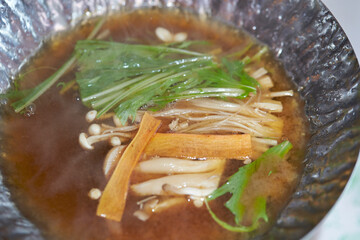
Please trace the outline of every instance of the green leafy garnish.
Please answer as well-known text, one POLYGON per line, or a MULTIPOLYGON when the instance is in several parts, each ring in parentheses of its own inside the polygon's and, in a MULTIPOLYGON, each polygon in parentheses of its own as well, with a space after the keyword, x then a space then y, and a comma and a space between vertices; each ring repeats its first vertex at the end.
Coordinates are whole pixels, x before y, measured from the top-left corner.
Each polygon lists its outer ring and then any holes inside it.
MULTIPOLYGON (((54 74, 34 88, 20 91, 18 89, 2 96, 15 100, 12 104, 16 112, 20 112, 27 106, 38 98, 53 85, 73 66, 77 66, 76 79, 83 104, 98 111, 98 117, 112 109, 124 124, 130 118, 134 119, 137 111, 143 107, 155 111, 161 109, 169 103, 177 100, 209 97, 226 98, 230 97, 242 99, 246 97, 251 93, 256 93, 256 89, 259 85, 257 81, 248 75, 245 70, 245 62, 249 62, 251 58, 244 58, 244 61, 229 59, 233 56, 226 58, 218 59, 213 55, 191 50, 195 46, 206 45, 211 49, 211 43, 206 41, 186 41, 179 43, 152 45, 130 44, 109 41, 91 40, 99 30, 102 23, 101 21, 88 38, 77 42, 73 56, 58 70, 54 74)), ((67 91, 75 83, 70 81, 63 86, 61 93, 67 91)))
POLYGON ((128 44, 104 41, 86 41, 78 41, 75 50, 78 61, 79 71, 76 76, 80 89, 82 100, 84 104, 97 110, 99 116, 113 109, 123 123, 130 117, 134 117, 138 109, 145 105, 155 110, 160 109, 170 102, 175 100, 205 97, 227 97, 246 98, 250 92, 256 92, 257 82, 245 72, 243 62, 237 60, 231 61, 225 58, 219 64, 214 56, 189 50, 184 48, 197 42, 182 43, 180 49, 173 46, 128 44))
POLYGON ((244 226, 240 224, 246 211, 245 205, 241 203, 241 198, 245 189, 247 186, 252 175, 257 171, 261 164, 273 158, 283 159, 285 155, 289 152, 293 145, 288 141, 284 142, 271 148, 264 153, 255 161, 240 168, 236 173, 232 175, 226 183, 209 195, 205 201, 208 209, 213 219, 220 225, 226 229, 237 232, 249 232, 254 230, 258 227, 260 218, 268 222, 268 218, 266 212, 266 199, 261 196, 257 197, 252 206, 247 206, 248 208, 252 207, 253 211, 252 224, 249 226, 244 226), (237 226, 233 226, 219 219, 210 208, 208 202, 227 193, 232 194, 231 198, 225 203, 225 207, 229 209, 233 213, 235 222, 237 226))

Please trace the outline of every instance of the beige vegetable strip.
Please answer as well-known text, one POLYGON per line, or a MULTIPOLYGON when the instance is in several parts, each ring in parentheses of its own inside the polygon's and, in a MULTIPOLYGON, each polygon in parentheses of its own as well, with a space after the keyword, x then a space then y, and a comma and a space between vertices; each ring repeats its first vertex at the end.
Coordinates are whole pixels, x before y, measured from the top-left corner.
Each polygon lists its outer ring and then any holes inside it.
POLYGON ((172 194, 187 195, 199 196, 203 197, 206 196, 215 190, 218 186, 219 181, 222 173, 224 164, 220 164, 222 165, 217 170, 207 173, 187 174, 183 174, 169 175, 167 176, 149 180, 144 182, 132 185, 131 188, 136 194, 140 196, 159 195, 174 195, 172 194))
POLYGON ((220 167, 225 160, 226 159, 221 159, 197 160, 193 160, 173 158, 155 157, 149 160, 140 162, 135 169, 143 173, 164 174, 187 173, 193 173, 208 172, 216 169, 220 167))
POLYGON ((121 221, 125 206, 129 185, 129 181, 131 174, 137 163, 146 145, 154 135, 161 123, 161 121, 154 118, 149 114, 145 113, 138 132, 121 157, 107 185, 106 186, 99 203, 97 210, 97 215, 103 217, 117 221, 121 221))

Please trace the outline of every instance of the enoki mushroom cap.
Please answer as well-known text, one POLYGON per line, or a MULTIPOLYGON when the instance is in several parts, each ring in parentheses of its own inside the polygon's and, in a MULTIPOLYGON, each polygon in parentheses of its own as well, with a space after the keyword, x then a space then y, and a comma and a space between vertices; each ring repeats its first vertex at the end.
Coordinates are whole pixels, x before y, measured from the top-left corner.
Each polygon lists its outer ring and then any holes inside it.
POLYGON ((180 32, 175 34, 171 33, 168 29, 161 27, 157 27, 155 31, 156 36, 162 41, 165 42, 181 42, 186 40, 187 38, 187 33, 184 32, 180 32))
POLYGON ((91 150, 95 148, 89 143, 87 139, 87 135, 84 133, 80 133, 79 138, 79 142, 82 148, 83 147, 85 149, 91 150))
POLYGON ((92 135, 99 135, 101 132, 101 126, 98 124, 91 124, 88 130, 89 134, 92 135))
POLYGON ((91 122, 95 120, 97 113, 97 111, 96 110, 92 110, 90 111, 86 114, 85 118, 87 122, 91 122))

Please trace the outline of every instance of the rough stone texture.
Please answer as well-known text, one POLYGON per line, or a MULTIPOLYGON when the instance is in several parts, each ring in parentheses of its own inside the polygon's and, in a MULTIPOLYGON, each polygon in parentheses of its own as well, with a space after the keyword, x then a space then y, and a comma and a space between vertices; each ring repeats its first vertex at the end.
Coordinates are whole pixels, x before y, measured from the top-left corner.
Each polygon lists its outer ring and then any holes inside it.
MULTIPOLYGON (((335 19, 321 2, 314 0, 229 0, 225 1, 185 0, 128 0, 90 0, 86 1, 58 0, 16 0, 8 1, 0 0, 0 90, 5 91, 9 86, 11 77, 31 54, 41 47, 42 40, 54 33, 73 26, 88 12, 98 15, 113 11, 126 11, 140 7, 179 7, 187 9, 197 14, 207 15, 226 23, 243 28, 262 42, 268 44, 272 52, 283 64, 289 76, 305 101, 305 111, 310 123, 311 138, 304 162, 305 170, 300 183, 290 202, 282 212, 271 231, 259 238, 290 239, 298 239, 312 229, 330 209, 342 191, 353 169, 359 149, 360 133, 359 122, 360 106, 359 85, 360 73, 358 63, 352 48, 343 31, 335 19)), ((23 218, 11 200, 11 196, 0 174, 0 239, 41 239, 41 234, 30 222, 23 218)))

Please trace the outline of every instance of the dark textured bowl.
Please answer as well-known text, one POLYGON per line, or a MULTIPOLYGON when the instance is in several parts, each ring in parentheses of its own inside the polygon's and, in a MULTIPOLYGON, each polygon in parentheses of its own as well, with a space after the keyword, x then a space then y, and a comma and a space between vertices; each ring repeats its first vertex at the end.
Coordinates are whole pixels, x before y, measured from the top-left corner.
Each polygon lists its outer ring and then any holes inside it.
MULTIPOLYGON (((92 16, 105 14, 110 11, 127 11, 140 7, 183 8, 198 14, 205 14, 219 20, 244 29, 261 41, 269 45, 272 52, 283 64, 287 73, 305 102, 305 111, 310 123, 311 136, 304 161, 305 169, 300 182, 289 203, 281 213, 273 228, 262 238, 287 239, 297 239, 309 232, 326 214, 338 198, 350 176, 358 154, 360 137, 359 122, 360 108, 359 84, 360 76, 358 63, 353 50, 345 34, 331 13, 321 2, 314 0, 229 0, 225 1, 183 0, 150 0, 146 1, 96 0, 81 1, 63 0, 34 1, 26 0, 13 0, 9 1, 0 1, 0 90, 5 91, 9 86, 9 81, 29 55, 41 47, 42 40, 55 32, 69 28, 90 12, 92 16)), ((41 232, 21 215, 11 200, 11 195, 3 183, 2 175, 0 173, 0 239, 41 239, 41 232)))

